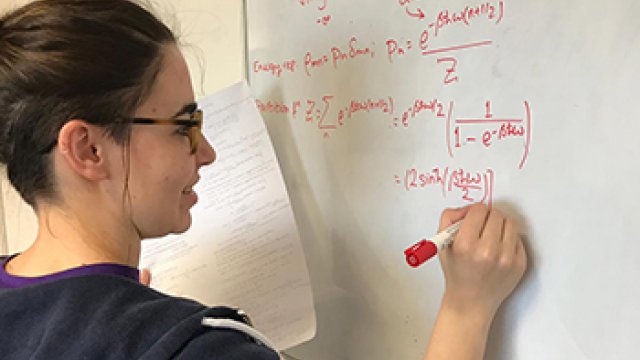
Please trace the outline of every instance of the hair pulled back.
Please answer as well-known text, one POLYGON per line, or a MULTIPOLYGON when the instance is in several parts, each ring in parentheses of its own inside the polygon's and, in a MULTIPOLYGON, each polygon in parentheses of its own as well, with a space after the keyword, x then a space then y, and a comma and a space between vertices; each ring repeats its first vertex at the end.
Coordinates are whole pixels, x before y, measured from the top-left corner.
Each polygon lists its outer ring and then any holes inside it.
POLYGON ((0 163, 6 163, 9 180, 27 203, 34 207, 39 199, 53 200, 56 195, 51 163, 50 145, 55 144, 60 128, 71 119, 80 119, 103 128, 118 143, 125 143, 131 127, 123 120, 132 116, 136 108, 147 98, 162 64, 162 45, 176 42, 175 36, 166 26, 147 10, 129 0, 39 0, 0 16, 0 163))

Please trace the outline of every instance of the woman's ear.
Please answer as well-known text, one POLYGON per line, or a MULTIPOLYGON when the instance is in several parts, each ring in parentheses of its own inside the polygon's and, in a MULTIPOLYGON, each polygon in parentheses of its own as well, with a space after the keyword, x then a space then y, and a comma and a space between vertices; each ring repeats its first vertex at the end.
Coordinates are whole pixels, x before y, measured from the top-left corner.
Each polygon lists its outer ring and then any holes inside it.
POLYGON ((92 181, 104 180, 109 174, 107 165, 108 163, 104 157, 106 153, 107 138, 104 133, 104 130, 80 120, 71 120, 64 125, 59 132, 58 139, 58 149, 66 163, 74 172, 86 179, 92 181))

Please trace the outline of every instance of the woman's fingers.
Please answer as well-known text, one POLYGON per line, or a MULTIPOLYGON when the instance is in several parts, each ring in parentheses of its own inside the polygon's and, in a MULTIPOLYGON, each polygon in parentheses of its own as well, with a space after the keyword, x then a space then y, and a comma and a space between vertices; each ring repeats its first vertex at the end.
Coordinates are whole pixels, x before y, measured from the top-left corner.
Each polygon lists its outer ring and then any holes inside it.
POLYGON ((518 234, 517 238, 516 251, 516 260, 521 269, 522 273, 527 269, 528 263, 526 251, 524 244, 521 237, 518 234))
POLYGON ((438 232, 439 232, 447 228, 451 225, 463 219, 467 214, 471 206, 466 206, 466 207, 454 209, 448 209, 444 210, 442 214, 440 219, 440 223, 438 232))
POLYGON ((505 254, 509 254, 515 257, 518 246, 518 243, 521 242, 517 221, 512 218, 506 218, 504 226, 504 230, 502 240, 502 244, 505 254))
POLYGON ((505 218, 503 214, 499 211, 494 209, 492 210, 487 210, 488 214, 486 218, 486 222, 482 230, 482 233, 479 238, 485 242, 498 243, 502 242, 505 218))
POLYGON ((146 286, 149 286, 151 282, 151 274, 150 270, 145 268, 140 271, 139 278, 140 283, 146 286))
MULTIPOLYGON (((440 254, 440 258, 446 281, 446 291, 447 299, 462 309, 475 307, 491 312, 495 311, 517 284, 522 276, 526 267, 526 254, 524 249, 516 220, 497 209, 481 204, 475 204, 468 208, 461 227, 453 243, 452 248, 444 251, 440 254)), ((461 219, 450 212, 446 214, 441 222, 442 227, 461 219)))
POLYGON ((461 227, 457 235, 453 244, 453 247, 465 252, 470 250, 475 246, 474 244, 480 237, 485 225, 489 211, 488 207, 483 204, 475 204, 470 206, 468 212, 465 217, 461 227))

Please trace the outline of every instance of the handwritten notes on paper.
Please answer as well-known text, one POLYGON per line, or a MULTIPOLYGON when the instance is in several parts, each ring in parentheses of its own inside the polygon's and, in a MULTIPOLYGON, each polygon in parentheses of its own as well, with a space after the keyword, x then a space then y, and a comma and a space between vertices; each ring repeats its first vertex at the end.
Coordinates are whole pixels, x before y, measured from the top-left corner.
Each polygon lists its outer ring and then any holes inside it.
POLYGON ((256 328, 264 333, 282 350, 311 339, 315 332, 315 314, 307 269, 291 207, 275 155, 265 127, 246 84, 240 83, 198 102, 205 115, 204 134, 217 152, 217 159, 214 164, 201 170, 202 179, 195 188, 200 201, 192 210, 193 226, 184 234, 143 242, 142 266, 150 267, 153 274, 153 287, 173 295, 190 297, 209 305, 224 305, 240 307, 250 315, 256 328))

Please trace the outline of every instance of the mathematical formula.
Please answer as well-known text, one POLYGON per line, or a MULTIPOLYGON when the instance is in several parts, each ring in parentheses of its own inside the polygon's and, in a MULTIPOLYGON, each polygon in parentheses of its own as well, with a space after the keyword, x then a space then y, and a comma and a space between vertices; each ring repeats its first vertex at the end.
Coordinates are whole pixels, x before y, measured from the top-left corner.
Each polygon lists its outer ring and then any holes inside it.
POLYGON ((457 194, 464 201, 472 203, 477 202, 484 202, 491 204, 493 200, 494 172, 491 167, 481 172, 474 172, 459 168, 456 169, 448 167, 435 167, 428 171, 420 171, 414 168, 409 168, 401 175, 395 175, 394 180, 395 184, 402 187, 406 191, 412 191, 433 188, 439 188, 443 197, 447 197, 450 194, 457 194))
MULTIPOLYGON (((484 2, 476 5, 466 6, 462 9, 457 10, 447 9, 442 9, 433 13, 436 14, 429 24, 429 27, 437 30, 448 25, 458 23, 463 23, 467 25, 476 18, 485 16, 491 20, 496 19, 498 23, 502 18, 504 14, 504 0, 497 2, 484 2)), ((315 10, 318 13, 314 23, 327 27, 333 16, 329 13, 328 0, 297 0, 298 5, 303 9, 315 10)), ((396 0, 397 4, 403 9, 406 16, 412 19, 423 21, 428 21, 429 17, 427 12, 420 6, 414 4, 420 1, 410 0, 396 0)))
MULTIPOLYGON (((463 10, 453 11, 449 9, 443 9, 438 12, 436 18, 428 25, 431 28, 439 29, 451 24, 460 23, 467 25, 475 18, 486 16, 491 20, 495 20, 499 23, 502 19, 504 15, 504 1, 497 2, 485 2, 477 5, 469 6, 465 6, 463 10)), ((411 0, 398 0, 398 5, 404 8, 406 15, 410 18, 420 20, 426 20, 427 16, 422 7, 414 5, 419 1, 411 0)))
MULTIPOLYGON (((504 0, 494 2, 486 2, 473 6, 466 6, 460 11, 445 9, 438 11, 436 16, 417 34, 412 39, 402 40, 390 37, 383 41, 362 42, 357 36, 352 36, 342 44, 337 44, 322 52, 307 51, 299 57, 278 61, 257 59, 253 59, 251 71, 255 74, 273 76, 279 78, 284 74, 288 73, 292 74, 302 70, 306 76, 311 77, 320 70, 328 66, 337 69, 348 61, 372 61, 376 56, 376 44, 383 43, 387 59, 391 64, 398 58, 404 57, 418 51, 421 56, 429 56, 488 46, 493 44, 493 40, 481 39, 474 41, 437 48, 432 48, 432 40, 440 36, 447 27, 454 26, 463 26, 470 29, 478 21, 483 19, 499 25, 504 16, 504 0)), ((437 57, 437 64, 444 63, 447 67, 445 71, 445 84, 450 84, 459 80, 455 73, 458 61, 454 56, 437 57)), ((298 0, 301 7, 316 5, 317 11, 327 11, 327 1, 298 0)), ((411 5, 411 0, 399 0, 398 5, 407 7, 406 14, 415 14, 408 9, 411 5)), ((330 19, 331 15, 325 15, 317 21, 326 25, 330 19)), ((418 18, 427 19, 423 9, 417 8, 418 18)))
MULTIPOLYGON (((391 74, 400 67, 416 65, 416 58, 433 65, 437 78, 444 87, 454 88, 464 80, 464 63, 456 54, 492 50, 499 46, 493 38, 491 29, 497 29, 504 20, 506 12, 505 0, 486 1, 464 6, 447 6, 436 9, 427 9, 428 0, 383 0, 394 3, 395 10, 392 15, 401 15, 397 20, 416 24, 408 34, 385 36, 375 35, 373 39, 354 34, 332 41, 329 46, 305 49, 296 55, 279 59, 252 58, 250 70, 256 79, 265 78, 280 79, 289 76, 306 79, 322 79, 331 71, 340 72, 340 76, 352 77, 344 69, 371 69, 378 71, 387 66, 391 74)), ((497 103, 491 99, 469 102, 451 95, 423 96, 400 100, 389 94, 380 94, 376 96, 344 98, 339 91, 331 90, 313 97, 300 95, 285 101, 265 98, 256 100, 257 107, 264 114, 279 114, 291 121, 297 121, 316 128, 325 139, 331 138, 334 133, 356 122, 373 121, 398 133, 423 128, 428 121, 431 132, 433 126, 439 127, 443 138, 444 150, 451 160, 466 152, 491 151, 505 153, 504 149, 515 156, 514 167, 522 170, 528 159, 532 143, 533 116, 531 103, 525 97, 510 104, 497 103), (520 145, 505 147, 497 145, 503 143, 520 145)), ((496 172, 490 167, 480 171, 451 166, 438 166, 426 171, 409 166, 402 174, 393 175, 393 182, 406 192, 423 191, 435 188, 445 197, 455 196, 466 202, 493 202, 496 172)), ((323 29, 330 29, 340 25, 331 13, 331 6, 328 0, 299 0, 296 6, 305 11, 314 11, 315 22, 323 29)), ((477 99, 478 93, 470 98, 477 99)))
MULTIPOLYGON (((414 51, 419 50, 421 55, 425 56, 461 50, 490 45, 492 44, 492 40, 484 40, 455 45, 434 49, 431 46, 431 41, 439 36, 445 28, 454 25, 462 25, 469 27, 476 21, 484 18, 498 25, 502 21, 504 14, 504 1, 500 1, 496 4, 488 2, 475 6, 467 6, 461 11, 451 11, 447 9, 441 10, 438 14, 414 39, 410 39, 403 41, 393 38, 387 39, 385 43, 388 60, 392 63, 396 57, 406 56, 414 51)), ((414 14, 408 10, 410 1, 400 0, 398 4, 406 6, 407 14, 414 14)), ((425 19, 426 18, 422 10, 418 7, 419 19, 425 19)))
POLYGON ((309 124, 313 124, 328 138, 332 133, 358 117, 367 114, 362 118, 369 118, 369 114, 376 113, 386 116, 391 127, 398 129, 409 129, 421 114, 428 115, 440 121, 444 129, 447 151, 450 157, 454 158, 456 153, 466 147, 478 146, 489 149, 498 142, 511 141, 519 141, 522 145, 522 151, 517 167, 522 169, 528 157, 531 144, 532 118, 531 108, 527 100, 523 100, 523 108, 521 116, 499 116, 495 114, 490 100, 486 100, 480 116, 462 116, 454 113, 455 101, 444 102, 438 99, 415 99, 411 105, 396 116, 397 103, 393 96, 362 99, 352 99, 340 104, 334 95, 325 95, 318 99, 308 99, 294 100, 287 104, 270 100, 256 100, 257 107, 262 113, 287 114, 294 120, 302 119, 309 124))
POLYGON ((512 117, 497 117, 492 113, 490 100, 485 103, 485 113, 483 117, 461 118, 452 118, 454 104, 452 100, 450 104, 446 127, 447 131, 447 142, 448 152, 451 157, 454 157, 454 150, 466 145, 479 143, 486 147, 490 147, 494 142, 510 139, 520 139, 523 144, 522 156, 518 165, 518 169, 522 169, 528 157, 531 141, 532 116, 529 102, 525 100, 523 103, 524 116, 520 118, 512 117))
POLYGON ((328 8, 328 0, 298 0, 298 4, 303 8, 309 8, 314 9, 319 12, 318 16, 315 20, 316 24, 327 26, 332 18, 331 14, 327 14, 328 8))

